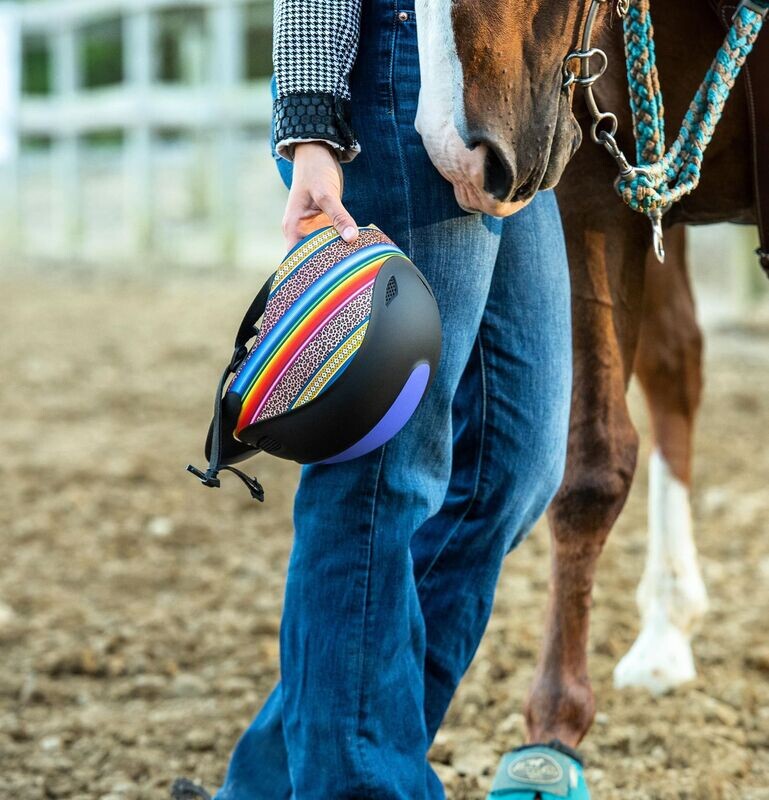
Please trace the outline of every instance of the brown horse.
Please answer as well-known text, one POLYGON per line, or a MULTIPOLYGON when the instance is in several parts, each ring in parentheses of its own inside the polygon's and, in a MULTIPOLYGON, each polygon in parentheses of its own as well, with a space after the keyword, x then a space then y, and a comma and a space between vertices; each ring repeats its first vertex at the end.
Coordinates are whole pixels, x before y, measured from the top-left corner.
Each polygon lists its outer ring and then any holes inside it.
MULTIPOLYGON (((652 554, 639 594, 646 616, 644 633, 617 672, 618 681, 663 689, 690 676, 693 670, 687 636, 707 602, 697 566, 688 513, 692 429, 701 387, 701 341, 687 275, 683 225, 725 221, 756 223, 747 99, 740 80, 704 162, 701 187, 664 217, 669 258, 664 266, 647 257, 651 237, 648 221, 624 207, 611 188, 618 169, 602 148, 587 142, 576 151, 579 127, 587 131, 591 122, 581 94, 562 91, 564 55, 576 47, 585 23, 587 5, 563 0, 422 0, 418 5, 423 85, 417 124, 434 163, 453 183, 461 205, 498 214, 514 212, 539 189, 556 184, 566 232, 572 278, 575 376, 567 474, 549 513, 552 536, 552 582, 544 644, 526 710, 529 738, 537 743, 556 738, 575 747, 586 734, 594 718, 594 699, 588 676, 586 656, 590 605, 596 564, 607 537, 625 503, 636 466, 638 436, 629 416, 625 394, 633 370, 647 395, 656 447, 650 477, 658 512, 652 520, 652 554)), ((668 0, 653 4, 658 60, 669 122, 678 124, 724 37, 723 24, 703 0, 668 0)), ((609 69, 594 88, 600 105, 619 116, 619 143, 626 153, 634 153, 621 28, 608 1, 595 43, 607 53, 609 69)))
MULTIPOLYGON (((660 603, 674 632, 661 631, 655 657, 676 667, 671 675, 658 674, 661 689, 687 675, 688 643, 676 640, 675 629, 683 637, 704 610, 705 596, 696 566, 683 500, 675 497, 676 486, 686 492, 691 480, 691 435, 701 389, 701 340, 687 278, 683 230, 679 227, 668 234, 668 264, 660 265, 648 256, 648 222, 624 208, 612 193, 616 167, 598 147, 583 147, 570 164, 559 187, 572 275, 575 343, 575 380, 567 475, 549 514, 553 544, 553 584, 545 643, 526 712, 530 734, 536 741, 553 734, 576 744, 593 722, 594 703, 587 674, 586 653, 590 600, 596 563, 604 542, 626 500, 636 465, 638 438, 627 409, 625 391, 634 366, 648 399, 656 447, 651 478, 668 482, 667 502, 678 507, 659 509, 664 520, 657 535, 678 552, 666 575, 647 570, 645 585, 649 604, 660 603)), ((750 133, 744 85, 739 82, 705 161, 701 187, 666 215, 666 223, 755 222, 750 133)), ((699 0, 677 0, 655 5, 657 51, 669 119, 680 120, 725 34, 720 20, 699 0)), ((595 91, 602 106, 620 114, 620 131, 631 131, 620 32, 605 27, 600 45, 607 53, 613 71, 595 91)), ((649 684, 665 663, 647 664, 649 684)), ((586 123, 586 111, 577 98, 576 113, 586 123)), ((626 138, 619 141, 625 151, 633 153, 633 143, 626 138)), ((619 678, 632 682, 632 663, 619 678)), ((654 657, 653 646, 639 659, 654 657)))

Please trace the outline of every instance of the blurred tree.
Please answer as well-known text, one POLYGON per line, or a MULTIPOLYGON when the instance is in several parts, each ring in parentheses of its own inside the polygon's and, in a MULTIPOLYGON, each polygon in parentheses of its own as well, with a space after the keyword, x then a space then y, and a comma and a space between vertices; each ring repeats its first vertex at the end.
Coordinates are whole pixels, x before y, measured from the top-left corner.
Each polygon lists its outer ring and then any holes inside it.
MULTIPOLYGON (((159 12, 155 45, 157 80, 164 82, 199 84, 204 82, 210 73, 207 19, 201 7, 192 5, 159 12)), ((83 86, 90 89, 120 84, 124 78, 123 22, 121 17, 109 17, 92 22, 81 30, 79 56, 83 86)), ((243 5, 245 44, 244 78, 249 81, 264 79, 271 74, 272 4, 269 0, 254 0, 243 5)), ((24 36, 23 50, 22 87, 25 94, 49 94, 52 90, 51 59, 51 41, 40 33, 24 36)))
MULTIPOLYGON (((123 52, 122 19, 118 17, 101 20, 90 24, 81 30, 79 41, 79 55, 81 80, 84 87, 96 88, 120 84, 123 80, 123 52)), ((51 93, 53 86, 51 44, 50 38, 42 34, 32 33, 24 36, 22 47, 22 90, 24 94, 38 95, 51 93)))
POLYGON ((38 95, 51 93, 51 53, 49 40, 45 36, 38 34, 32 34, 24 37, 23 43, 22 68, 22 90, 25 94, 38 95))
POLYGON ((98 88, 122 83, 124 77, 123 72, 124 57, 123 50, 123 22, 121 17, 112 17, 96 21, 81 29, 79 41, 80 73, 83 87, 98 88))
POLYGON ((245 78, 250 81, 268 78, 272 72, 272 40, 273 8, 272 3, 263 1, 250 3, 243 8, 246 16, 245 33, 246 37, 245 50, 245 78))
POLYGON ((156 22, 156 40, 154 44, 156 63, 156 76, 159 81, 192 85, 198 85, 206 81, 211 71, 210 58, 210 49, 206 16, 202 8, 195 7, 167 9, 158 15, 156 22))

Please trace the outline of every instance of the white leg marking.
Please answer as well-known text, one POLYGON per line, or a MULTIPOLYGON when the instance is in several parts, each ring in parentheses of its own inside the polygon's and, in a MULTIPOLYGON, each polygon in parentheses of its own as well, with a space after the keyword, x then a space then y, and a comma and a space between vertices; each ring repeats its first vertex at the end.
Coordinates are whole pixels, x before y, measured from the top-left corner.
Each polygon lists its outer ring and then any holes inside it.
POLYGON ((642 617, 642 629, 635 643, 615 669, 614 682, 616 687, 637 686, 645 687, 655 694, 661 694, 695 677, 696 673, 690 642, 692 634, 707 610, 707 595, 698 564, 696 547, 692 533, 692 521, 688 487, 675 477, 659 451, 655 450, 651 455, 649 478, 649 548, 645 570, 637 591, 637 601, 642 617))

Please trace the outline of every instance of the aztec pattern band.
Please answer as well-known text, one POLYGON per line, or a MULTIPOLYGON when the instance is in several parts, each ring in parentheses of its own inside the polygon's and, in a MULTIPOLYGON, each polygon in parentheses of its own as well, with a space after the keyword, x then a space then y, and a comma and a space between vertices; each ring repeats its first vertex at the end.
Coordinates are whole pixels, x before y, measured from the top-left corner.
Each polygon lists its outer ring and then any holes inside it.
POLYGON ((360 229, 359 239, 352 245, 345 243, 332 227, 323 229, 298 244, 285 258, 274 277, 260 331, 254 347, 228 389, 241 397, 241 411, 235 431, 235 435, 249 426, 296 408, 318 397, 338 379, 355 355, 363 342, 370 317, 374 283, 384 261, 402 252, 375 226, 360 229))

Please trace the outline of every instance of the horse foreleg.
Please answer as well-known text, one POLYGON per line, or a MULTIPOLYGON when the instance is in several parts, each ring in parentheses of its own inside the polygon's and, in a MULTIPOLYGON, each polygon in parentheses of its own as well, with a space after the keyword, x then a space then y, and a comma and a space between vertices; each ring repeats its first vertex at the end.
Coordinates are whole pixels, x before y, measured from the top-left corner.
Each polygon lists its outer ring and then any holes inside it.
POLYGON ((570 225, 566 217, 573 290, 574 386, 566 474, 562 485, 549 510, 552 544, 552 573, 544 641, 526 709, 529 739, 539 743, 556 737, 569 746, 576 746, 592 725, 595 706, 587 668, 587 649, 592 591, 597 562, 606 539, 627 498, 636 464, 638 437, 629 416, 625 394, 637 336, 642 303, 645 239, 618 227, 613 239, 603 231, 583 232, 579 224, 570 225))
POLYGON ((615 683, 618 687, 644 686, 654 693, 661 693, 694 678, 696 674, 690 643, 692 634, 707 609, 707 597, 697 560, 697 553, 692 531, 690 497, 693 426, 702 388, 702 336, 696 320, 693 298, 687 272, 684 228, 680 225, 667 234, 668 256, 663 266, 650 255, 647 262, 644 307, 635 370, 645 394, 651 418, 654 442, 649 468, 649 548, 644 573, 636 595, 642 618, 642 628, 637 640, 615 669, 615 683))

